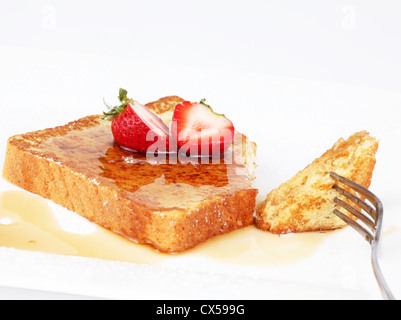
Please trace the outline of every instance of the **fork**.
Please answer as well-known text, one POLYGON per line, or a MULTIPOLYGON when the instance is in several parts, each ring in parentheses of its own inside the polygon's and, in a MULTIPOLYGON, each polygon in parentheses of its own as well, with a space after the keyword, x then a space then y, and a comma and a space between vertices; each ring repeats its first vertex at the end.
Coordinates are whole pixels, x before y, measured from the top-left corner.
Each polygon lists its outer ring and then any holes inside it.
POLYGON ((343 177, 335 173, 331 172, 330 175, 337 183, 332 187, 346 198, 351 201, 363 210, 359 211, 352 206, 340 199, 336 197, 334 201, 338 205, 346 210, 358 219, 354 220, 335 208, 334 213, 345 222, 357 231, 370 243, 372 250, 371 260, 375 276, 384 299, 389 300, 395 300, 384 278, 378 262, 378 250, 380 246, 383 218, 383 205, 379 198, 371 192, 358 184, 343 177), (345 190, 338 185, 338 182, 344 184, 369 201, 371 205, 362 200, 358 197, 345 190))

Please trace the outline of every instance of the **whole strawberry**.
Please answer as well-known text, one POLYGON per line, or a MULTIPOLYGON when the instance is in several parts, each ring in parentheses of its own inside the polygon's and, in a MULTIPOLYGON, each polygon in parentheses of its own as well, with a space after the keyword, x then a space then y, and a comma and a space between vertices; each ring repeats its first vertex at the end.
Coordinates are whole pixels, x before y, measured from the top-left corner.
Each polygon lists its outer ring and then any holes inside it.
POLYGON ((119 99, 122 104, 118 106, 114 107, 107 106, 110 110, 104 113, 103 119, 113 121, 111 126, 113 135, 116 142, 119 146, 126 150, 145 154, 149 152, 153 153, 168 152, 170 142, 169 133, 169 129, 160 118, 145 106, 134 100, 127 98, 127 91, 121 88, 119 94, 119 99))

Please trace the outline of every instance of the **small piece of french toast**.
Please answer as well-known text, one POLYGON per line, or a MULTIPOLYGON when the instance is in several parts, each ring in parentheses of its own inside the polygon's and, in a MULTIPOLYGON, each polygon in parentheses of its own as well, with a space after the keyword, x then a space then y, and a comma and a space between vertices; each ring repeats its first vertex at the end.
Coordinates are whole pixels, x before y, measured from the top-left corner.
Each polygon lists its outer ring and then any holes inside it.
POLYGON ((323 155, 288 181, 269 193, 264 201, 256 207, 255 225, 260 229, 278 234, 318 231, 337 229, 347 225, 332 212, 336 206, 334 200, 338 193, 332 188, 335 182, 330 176, 329 172, 334 172, 359 184, 366 188, 370 186, 373 172, 376 162, 376 154, 378 147, 378 141, 366 132, 357 132, 347 140, 341 139, 329 150, 323 155))

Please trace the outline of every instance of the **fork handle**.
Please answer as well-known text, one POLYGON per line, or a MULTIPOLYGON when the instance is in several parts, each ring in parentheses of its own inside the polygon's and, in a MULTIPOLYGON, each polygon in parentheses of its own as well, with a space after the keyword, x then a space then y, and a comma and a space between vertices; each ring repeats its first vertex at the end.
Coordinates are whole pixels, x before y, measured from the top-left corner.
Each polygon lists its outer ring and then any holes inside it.
POLYGON ((382 295, 385 300, 395 300, 395 298, 390 289, 384 277, 378 262, 378 247, 375 242, 374 244, 373 242, 372 249, 372 259, 371 257, 374 273, 381 291, 382 295))

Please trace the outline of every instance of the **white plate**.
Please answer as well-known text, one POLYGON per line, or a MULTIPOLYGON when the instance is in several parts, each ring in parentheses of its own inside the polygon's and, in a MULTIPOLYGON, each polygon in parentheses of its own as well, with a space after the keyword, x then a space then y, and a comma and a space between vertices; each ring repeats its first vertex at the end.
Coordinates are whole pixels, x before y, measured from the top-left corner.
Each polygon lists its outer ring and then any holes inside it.
MULTIPOLYGON (((240 131, 248 134, 258 145, 256 188, 260 190, 259 199, 307 165, 329 148, 341 137, 347 137, 358 130, 368 130, 381 141, 371 190, 381 198, 385 207, 384 239, 381 260, 382 268, 395 294, 401 297, 401 279, 399 272, 401 265, 401 203, 395 185, 401 178, 398 168, 401 155, 401 95, 397 93, 328 83, 192 67, 149 63, 106 57, 31 49, 22 53, 18 48, 1 46, 0 61, 4 61, 0 81, 0 103, 2 112, 7 107, 7 112, 0 117, 0 154, 5 155, 6 138, 15 134, 61 125, 86 115, 103 112, 102 98, 111 103, 115 102, 119 84, 123 86, 140 101, 145 102, 167 95, 176 94, 192 100, 206 97, 216 110, 229 116, 240 131), (189 82, 184 79, 196 74, 189 82), (28 54, 30 58, 29 64, 25 59, 28 54), (12 61, 5 60, 12 55, 12 61)), ((37 290, 59 294, 69 294, 97 298, 128 299, 376 299, 380 297, 370 263, 370 249, 368 244, 350 228, 327 235, 312 254, 294 262, 278 266, 240 266, 195 256, 173 260, 163 265, 144 265, 79 257, 64 256, 0 248, 0 286, 4 286, 5 294, 14 288, 37 290)), ((0 192, 19 189, 0 178, 0 192)), ((51 207, 59 216, 70 215, 69 211, 50 203, 51 207)), ((0 169, 5 160, 0 156, 0 169)))

